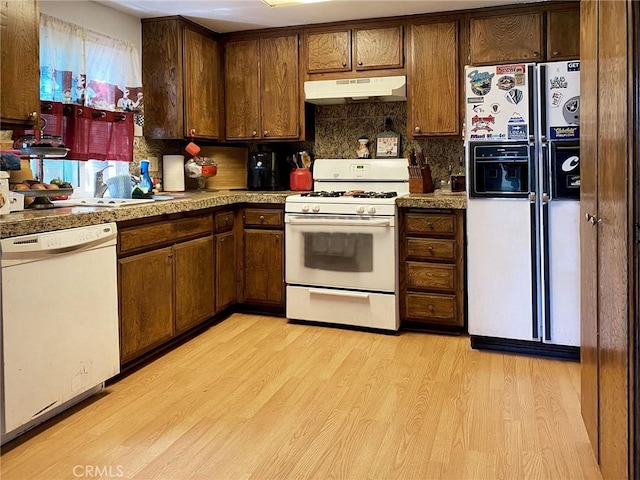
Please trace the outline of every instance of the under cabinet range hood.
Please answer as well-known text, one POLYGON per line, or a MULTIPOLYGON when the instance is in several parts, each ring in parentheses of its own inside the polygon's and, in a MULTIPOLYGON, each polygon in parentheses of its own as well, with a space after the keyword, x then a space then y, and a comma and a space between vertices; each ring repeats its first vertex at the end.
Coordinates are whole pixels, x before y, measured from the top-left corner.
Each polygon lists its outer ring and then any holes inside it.
POLYGON ((346 103, 348 101, 366 100, 373 101, 406 101, 406 76, 388 76, 384 77, 356 78, 332 80, 307 81, 304 83, 305 101, 310 103, 322 105, 346 103))

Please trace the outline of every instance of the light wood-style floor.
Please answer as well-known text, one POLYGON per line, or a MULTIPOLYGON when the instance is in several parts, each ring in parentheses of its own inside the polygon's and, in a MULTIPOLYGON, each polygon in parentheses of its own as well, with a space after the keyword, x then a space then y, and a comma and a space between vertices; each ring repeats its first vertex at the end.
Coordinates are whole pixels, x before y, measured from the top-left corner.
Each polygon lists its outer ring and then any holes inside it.
POLYGON ((117 382, 88 402, 3 448, 1 474, 3 480, 76 478, 197 479, 220 480, 251 479, 466 479, 601 479, 579 412, 579 363, 470 350, 468 338, 405 332, 397 336, 291 324, 282 318, 237 314, 117 382))

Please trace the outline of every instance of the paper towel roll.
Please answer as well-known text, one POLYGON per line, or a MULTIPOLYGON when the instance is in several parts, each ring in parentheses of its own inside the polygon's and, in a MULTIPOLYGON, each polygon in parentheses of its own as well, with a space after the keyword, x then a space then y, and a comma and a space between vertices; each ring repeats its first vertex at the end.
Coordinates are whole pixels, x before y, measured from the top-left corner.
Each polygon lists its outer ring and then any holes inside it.
POLYGON ((163 155, 163 190, 166 191, 181 192, 185 190, 184 167, 184 155, 163 155))

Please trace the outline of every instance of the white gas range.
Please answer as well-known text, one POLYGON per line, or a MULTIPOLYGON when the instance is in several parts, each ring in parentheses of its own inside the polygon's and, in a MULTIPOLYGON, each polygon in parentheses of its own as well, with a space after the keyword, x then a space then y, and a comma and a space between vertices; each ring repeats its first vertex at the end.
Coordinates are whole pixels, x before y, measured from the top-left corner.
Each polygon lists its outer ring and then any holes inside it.
POLYGON ((287 294, 286 311, 288 319, 360 327, 378 330, 396 331, 399 327, 397 255, 396 198, 408 193, 408 160, 402 159, 317 159, 314 165, 314 191, 287 197, 285 204, 285 229, 287 294))

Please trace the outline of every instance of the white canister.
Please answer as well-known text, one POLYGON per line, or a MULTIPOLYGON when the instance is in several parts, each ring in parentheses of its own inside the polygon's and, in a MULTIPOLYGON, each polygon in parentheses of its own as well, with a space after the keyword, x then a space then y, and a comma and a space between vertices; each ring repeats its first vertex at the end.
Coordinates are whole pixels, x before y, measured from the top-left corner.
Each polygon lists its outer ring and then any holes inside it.
POLYGON ((162 184, 163 190, 169 192, 183 192, 185 189, 184 155, 163 155, 163 161, 162 184))
POLYGON ((10 213, 10 208, 9 185, 9 173, 5 171, 0 171, 0 215, 2 215, 10 213))

